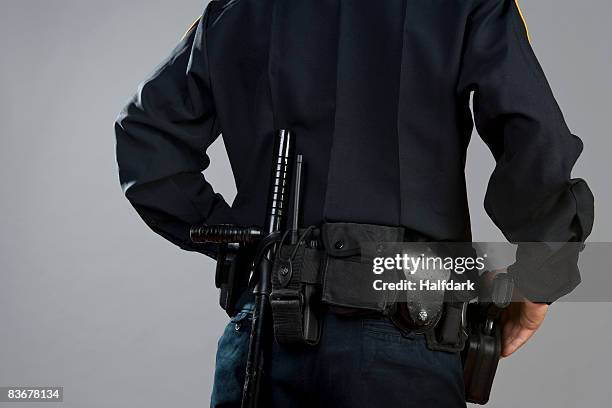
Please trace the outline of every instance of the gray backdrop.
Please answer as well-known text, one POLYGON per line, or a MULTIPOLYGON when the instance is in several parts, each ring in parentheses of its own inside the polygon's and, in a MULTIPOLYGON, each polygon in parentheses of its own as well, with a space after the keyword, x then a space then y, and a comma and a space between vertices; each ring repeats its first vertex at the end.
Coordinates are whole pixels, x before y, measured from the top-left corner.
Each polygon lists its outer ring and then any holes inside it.
MULTIPOLYGON (((217 305, 217 293, 213 284, 213 262, 200 255, 180 251, 147 229, 123 197, 118 183, 114 155, 113 119, 137 85, 166 55, 204 6, 203 0, 105 0, 2 0, 0 16, 0 191, 0 385, 64 385, 65 407, 130 407, 207 406, 211 387, 216 341, 227 319, 217 305)), ((574 173, 588 180, 596 196, 598 212, 592 241, 612 241, 610 179, 612 142, 609 134, 612 57, 610 46, 612 3, 608 0, 522 0, 535 48, 572 130, 583 138, 586 147, 574 173)), ((500 365, 491 405, 497 407, 608 407, 611 397, 609 379, 612 305, 599 303, 560 303, 553 306, 542 329, 528 345, 500 365)), ((469 149, 468 178, 475 240, 504 240, 482 209, 485 186, 493 164, 492 157, 476 136, 469 149)), ((221 141, 211 147, 212 166, 206 173, 218 191, 231 200, 235 190, 221 141)))

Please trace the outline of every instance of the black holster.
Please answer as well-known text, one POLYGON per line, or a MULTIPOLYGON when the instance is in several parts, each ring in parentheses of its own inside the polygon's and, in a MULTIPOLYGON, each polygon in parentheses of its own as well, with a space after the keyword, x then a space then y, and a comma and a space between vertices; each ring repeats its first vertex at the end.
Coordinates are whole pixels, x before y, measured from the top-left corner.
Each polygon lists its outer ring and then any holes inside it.
POLYGON ((474 303, 469 305, 467 316, 469 326, 468 331, 469 335, 467 343, 462 353, 462 360, 464 368, 464 377, 466 400, 471 403, 484 404, 488 402, 502 349, 501 342, 500 315, 501 311, 509 306, 512 300, 515 283, 512 277, 507 274, 499 274, 485 290, 480 303, 474 303))
POLYGON ((248 284, 250 262, 252 258, 252 249, 236 244, 229 244, 225 243, 219 245, 217 253, 217 260, 215 276, 215 285, 219 290, 219 304, 231 318, 236 312, 235 308, 239 297, 247 288, 248 284))

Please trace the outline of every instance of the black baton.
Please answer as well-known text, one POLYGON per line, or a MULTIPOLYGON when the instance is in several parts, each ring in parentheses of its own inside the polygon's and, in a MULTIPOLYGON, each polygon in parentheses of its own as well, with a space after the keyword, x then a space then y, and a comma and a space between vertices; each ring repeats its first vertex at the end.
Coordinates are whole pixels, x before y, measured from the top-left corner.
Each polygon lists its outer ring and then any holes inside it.
MULTIPOLYGON (((242 402, 242 408, 252 408, 260 406, 262 385, 272 340, 271 313, 269 300, 271 289, 271 271, 277 244, 271 244, 260 261, 255 266, 253 277, 258 280, 254 291, 255 297, 255 306, 250 336, 248 356, 242 402)), ((292 133, 286 130, 279 130, 275 138, 274 151, 266 217, 263 235, 268 236, 283 230, 287 219, 290 190, 295 156, 295 141, 292 133)))

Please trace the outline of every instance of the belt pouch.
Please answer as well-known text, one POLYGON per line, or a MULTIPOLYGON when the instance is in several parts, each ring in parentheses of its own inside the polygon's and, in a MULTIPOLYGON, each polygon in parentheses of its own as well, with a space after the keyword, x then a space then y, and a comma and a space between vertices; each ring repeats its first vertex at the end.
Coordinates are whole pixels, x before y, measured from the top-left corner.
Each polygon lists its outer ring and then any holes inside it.
POLYGON ((388 291, 375 291, 372 284, 378 277, 373 273, 372 260, 378 249, 381 253, 385 243, 403 241, 404 229, 400 227, 389 227, 376 225, 349 223, 327 223, 322 225, 321 237, 326 253, 324 274, 323 275, 322 301, 327 304, 340 307, 375 311, 384 313, 395 300, 393 294, 388 291))
POLYGON ((273 322, 275 338, 281 344, 317 344, 320 336, 320 325, 318 317, 318 307, 320 296, 320 279, 319 275, 321 255, 320 250, 306 245, 307 240, 303 240, 296 245, 282 245, 274 262, 272 273, 272 289, 270 300, 273 316, 273 322))

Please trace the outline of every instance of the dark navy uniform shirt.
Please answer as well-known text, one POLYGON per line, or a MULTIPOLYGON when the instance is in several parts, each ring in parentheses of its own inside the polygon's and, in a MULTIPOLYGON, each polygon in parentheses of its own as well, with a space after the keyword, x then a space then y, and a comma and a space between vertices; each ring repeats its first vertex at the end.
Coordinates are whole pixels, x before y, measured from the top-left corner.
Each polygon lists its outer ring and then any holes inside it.
POLYGON ((408 227, 434 240, 469 241, 471 237, 464 171, 467 147, 474 123, 497 162, 484 200, 487 212, 509 241, 583 241, 590 232, 593 219, 593 197, 584 181, 570 178, 571 170, 582 149, 582 142, 569 131, 529 42, 528 33, 515 0, 223 0, 211 1, 197 24, 139 89, 116 121, 117 153, 121 182, 128 199, 151 228, 186 250, 203 250, 189 243, 188 230, 191 224, 235 223, 245 225, 263 225, 274 131, 280 128, 293 130, 307 166, 304 190, 304 224, 318 224, 324 221, 345 221, 408 227), (230 206, 201 175, 209 163, 205 149, 222 133, 237 185, 237 196, 230 206), (473 93, 473 118, 469 102, 473 93))

